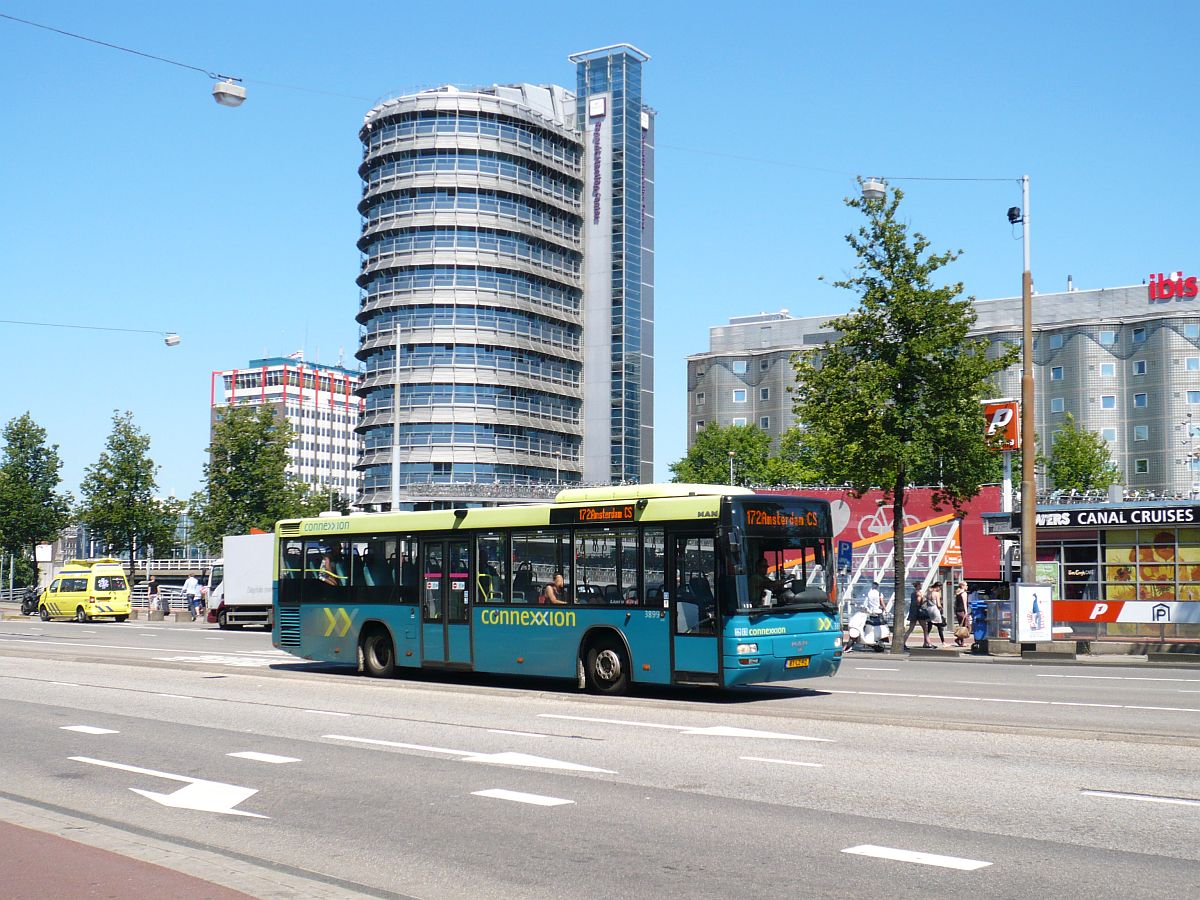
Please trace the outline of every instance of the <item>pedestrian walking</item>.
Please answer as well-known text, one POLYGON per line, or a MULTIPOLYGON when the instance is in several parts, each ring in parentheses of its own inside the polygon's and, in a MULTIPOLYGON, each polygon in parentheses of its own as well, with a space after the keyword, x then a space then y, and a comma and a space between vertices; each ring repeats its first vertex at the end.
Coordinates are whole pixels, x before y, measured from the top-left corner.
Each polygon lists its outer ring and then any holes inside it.
POLYGON ((147 606, 148 613, 154 611, 161 611, 160 604, 160 588, 158 583, 156 577, 152 576, 148 579, 147 588, 148 603, 147 606))
POLYGON ((191 615, 191 620, 195 621, 198 611, 201 595, 201 586, 195 574, 190 572, 183 586, 183 592, 187 599, 189 611, 191 615))
MULTIPOLYGON (((940 644, 945 647, 944 614, 942 606, 942 587, 938 582, 931 586, 929 594, 926 600, 926 607, 929 623, 932 628, 927 629, 927 639, 932 629, 936 628, 939 634, 940 644)), ((932 648, 932 643, 926 639, 925 647, 932 648)))
POLYGON ((910 596, 908 614, 908 624, 901 644, 901 648, 906 648, 908 639, 919 624, 923 635, 923 648, 930 648, 929 637, 930 626, 926 604, 926 593, 921 581, 913 581, 913 590, 910 596))
POLYGON ((971 626, 969 618, 969 596, 967 583, 960 581, 956 590, 954 604, 954 612, 956 624, 955 633, 955 643, 960 647, 965 647, 965 638, 970 634, 971 626))

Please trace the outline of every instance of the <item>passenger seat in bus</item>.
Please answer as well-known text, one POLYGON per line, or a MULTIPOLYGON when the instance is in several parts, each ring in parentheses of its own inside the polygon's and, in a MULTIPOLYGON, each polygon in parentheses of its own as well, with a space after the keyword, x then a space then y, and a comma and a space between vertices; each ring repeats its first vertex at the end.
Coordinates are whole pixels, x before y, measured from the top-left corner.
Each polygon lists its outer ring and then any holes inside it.
POLYGON ((698 629, 700 619, 699 606, 695 603, 680 600, 677 604, 677 633, 682 634, 692 633, 698 629))

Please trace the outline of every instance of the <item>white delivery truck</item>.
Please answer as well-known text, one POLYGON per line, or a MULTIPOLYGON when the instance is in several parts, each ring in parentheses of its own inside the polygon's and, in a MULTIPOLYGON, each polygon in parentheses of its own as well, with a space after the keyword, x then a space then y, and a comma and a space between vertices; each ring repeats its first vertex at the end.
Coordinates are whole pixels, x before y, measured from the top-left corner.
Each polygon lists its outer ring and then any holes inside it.
POLYGON ((273 569, 274 535, 268 533, 240 536, 224 536, 223 541, 223 558, 215 561, 208 578, 208 622, 218 624, 220 628, 239 628, 245 625, 258 625, 270 630, 273 624, 273 569))

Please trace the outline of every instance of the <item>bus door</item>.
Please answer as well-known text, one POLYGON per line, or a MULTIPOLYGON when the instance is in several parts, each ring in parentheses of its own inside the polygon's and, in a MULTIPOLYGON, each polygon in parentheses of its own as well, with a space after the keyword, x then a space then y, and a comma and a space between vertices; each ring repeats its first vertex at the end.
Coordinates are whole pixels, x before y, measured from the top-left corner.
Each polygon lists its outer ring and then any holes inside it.
POLYGON ((422 663, 469 668, 472 664, 469 602, 471 582, 469 544, 466 540, 434 540, 422 542, 422 663))
POLYGON ((673 681, 677 683, 719 683, 719 639, 715 540, 712 532, 701 534, 670 533, 668 541, 667 580, 670 593, 669 615, 672 626, 672 659, 673 681))

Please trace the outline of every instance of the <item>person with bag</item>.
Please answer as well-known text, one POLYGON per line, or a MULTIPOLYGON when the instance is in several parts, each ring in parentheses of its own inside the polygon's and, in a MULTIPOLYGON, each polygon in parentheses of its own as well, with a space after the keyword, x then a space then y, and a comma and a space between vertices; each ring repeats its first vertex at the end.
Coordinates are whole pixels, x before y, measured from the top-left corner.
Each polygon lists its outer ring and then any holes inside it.
POLYGON ((928 626, 936 627, 939 634, 941 646, 945 646, 944 621, 944 616, 942 608, 942 586, 938 583, 933 583, 926 601, 926 612, 929 624, 926 628, 927 639, 924 645, 925 649, 935 647, 928 639, 932 629, 928 626))
POLYGON ((964 582, 959 582, 956 591, 954 605, 954 613, 956 621, 956 627, 954 628, 955 642, 957 646, 964 647, 966 639, 971 636, 971 626, 969 615, 968 585, 964 582))

